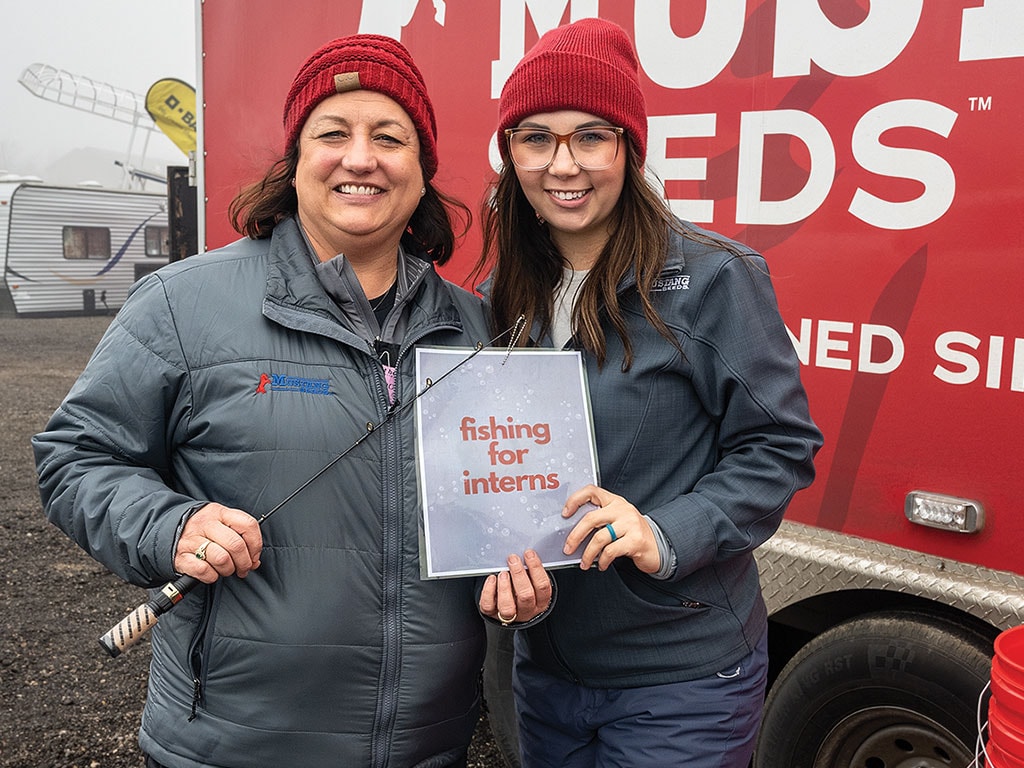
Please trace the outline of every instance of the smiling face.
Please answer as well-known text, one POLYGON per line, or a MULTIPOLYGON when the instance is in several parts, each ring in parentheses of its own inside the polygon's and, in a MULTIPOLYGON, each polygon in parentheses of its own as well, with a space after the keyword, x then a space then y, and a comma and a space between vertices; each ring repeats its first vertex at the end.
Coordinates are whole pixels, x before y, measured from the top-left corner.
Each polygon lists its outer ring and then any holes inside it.
MULTIPOLYGON (((525 195, 534 209, 547 223, 551 239, 576 270, 591 268, 608 239, 625 180, 627 148, 624 136, 615 161, 610 167, 600 170, 582 170, 573 159, 566 144, 560 144, 550 165, 542 171, 528 171, 515 168, 516 175, 525 195)), ((591 114, 577 111, 564 110, 532 115, 520 121, 517 127, 543 128, 557 134, 566 134, 585 127, 609 126, 609 122, 591 114)))
POLYGON ((353 262, 369 263, 382 259, 394 260, 409 219, 419 203, 424 185, 420 159, 420 144, 414 124, 402 107, 388 96, 372 91, 358 90, 332 95, 320 102, 309 115, 299 134, 299 157, 295 177, 295 183, 300 221, 321 260, 328 260, 342 252, 353 262))

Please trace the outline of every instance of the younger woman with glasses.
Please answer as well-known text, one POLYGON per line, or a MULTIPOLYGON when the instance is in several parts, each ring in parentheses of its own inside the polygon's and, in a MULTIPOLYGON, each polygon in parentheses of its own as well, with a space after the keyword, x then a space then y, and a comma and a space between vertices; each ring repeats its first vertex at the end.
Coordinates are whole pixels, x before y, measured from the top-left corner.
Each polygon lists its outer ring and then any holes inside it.
POLYGON ((565 544, 567 554, 582 549, 581 568, 556 572, 560 601, 546 621, 516 634, 514 685, 524 766, 748 766, 760 720, 767 668, 766 613, 752 551, 775 531, 793 494, 810 483, 821 436, 810 417, 796 355, 780 317, 766 264, 758 254, 738 243, 676 219, 644 175, 647 123, 635 52, 621 27, 598 19, 585 19, 546 33, 510 75, 499 100, 499 144, 505 164, 486 212, 482 269, 493 270, 482 290, 490 301, 495 328, 506 328, 524 314, 533 333, 521 343, 580 349, 586 362, 602 484, 572 492, 562 514, 578 519, 565 544))

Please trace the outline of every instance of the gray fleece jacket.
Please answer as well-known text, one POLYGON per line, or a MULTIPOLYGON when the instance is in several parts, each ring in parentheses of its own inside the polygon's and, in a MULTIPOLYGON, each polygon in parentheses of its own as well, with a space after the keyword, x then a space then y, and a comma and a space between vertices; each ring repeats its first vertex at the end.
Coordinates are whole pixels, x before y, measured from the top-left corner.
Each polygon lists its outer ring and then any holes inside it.
POLYGON ((590 354, 584 354, 593 413, 602 487, 629 500, 658 525, 677 561, 674 573, 664 581, 640 572, 628 558, 619 558, 608 571, 569 569, 555 572, 560 600, 546 620, 520 634, 524 654, 549 673, 593 687, 622 688, 692 680, 723 670, 748 654, 764 632, 767 618, 752 551, 775 532, 794 493, 812 482, 814 456, 823 439, 810 416, 795 351, 781 319, 765 260, 747 247, 731 243, 742 255, 672 233, 667 263, 652 291, 652 301, 679 346, 672 345, 644 318, 633 278, 621 283, 618 295, 635 356, 629 372, 622 372, 623 348, 620 338, 606 321, 607 359, 602 368, 590 354))

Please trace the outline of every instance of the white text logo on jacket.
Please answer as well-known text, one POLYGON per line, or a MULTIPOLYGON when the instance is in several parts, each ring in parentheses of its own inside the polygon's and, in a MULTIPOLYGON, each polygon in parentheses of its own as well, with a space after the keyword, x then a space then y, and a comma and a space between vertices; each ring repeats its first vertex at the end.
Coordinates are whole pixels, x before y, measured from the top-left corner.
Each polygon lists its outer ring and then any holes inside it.
POLYGON ((689 290, 690 284, 690 275, 679 275, 670 277, 661 277, 653 281, 651 291, 656 292, 682 290, 689 290))

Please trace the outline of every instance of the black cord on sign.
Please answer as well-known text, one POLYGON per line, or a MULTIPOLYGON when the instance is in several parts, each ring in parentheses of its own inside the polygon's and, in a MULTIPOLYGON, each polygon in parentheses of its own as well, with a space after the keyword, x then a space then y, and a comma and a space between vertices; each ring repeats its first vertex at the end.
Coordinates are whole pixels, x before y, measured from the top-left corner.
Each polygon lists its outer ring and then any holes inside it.
MULTIPOLYGON (((136 643, 156 624, 159 617, 173 608, 191 590, 201 583, 196 577, 184 575, 164 585, 152 599, 140 605, 98 639, 100 644, 111 656, 116 657, 136 643)), ((510 354, 526 320, 520 315, 515 325, 485 343, 479 341, 469 354, 434 381, 427 378, 423 388, 404 404, 397 400, 389 407, 387 413, 378 423, 368 422, 364 433, 351 444, 269 510, 256 520, 260 525, 333 467, 371 435, 411 407, 428 391, 467 363, 486 347, 493 345, 507 335, 514 334, 508 350, 510 354)))

